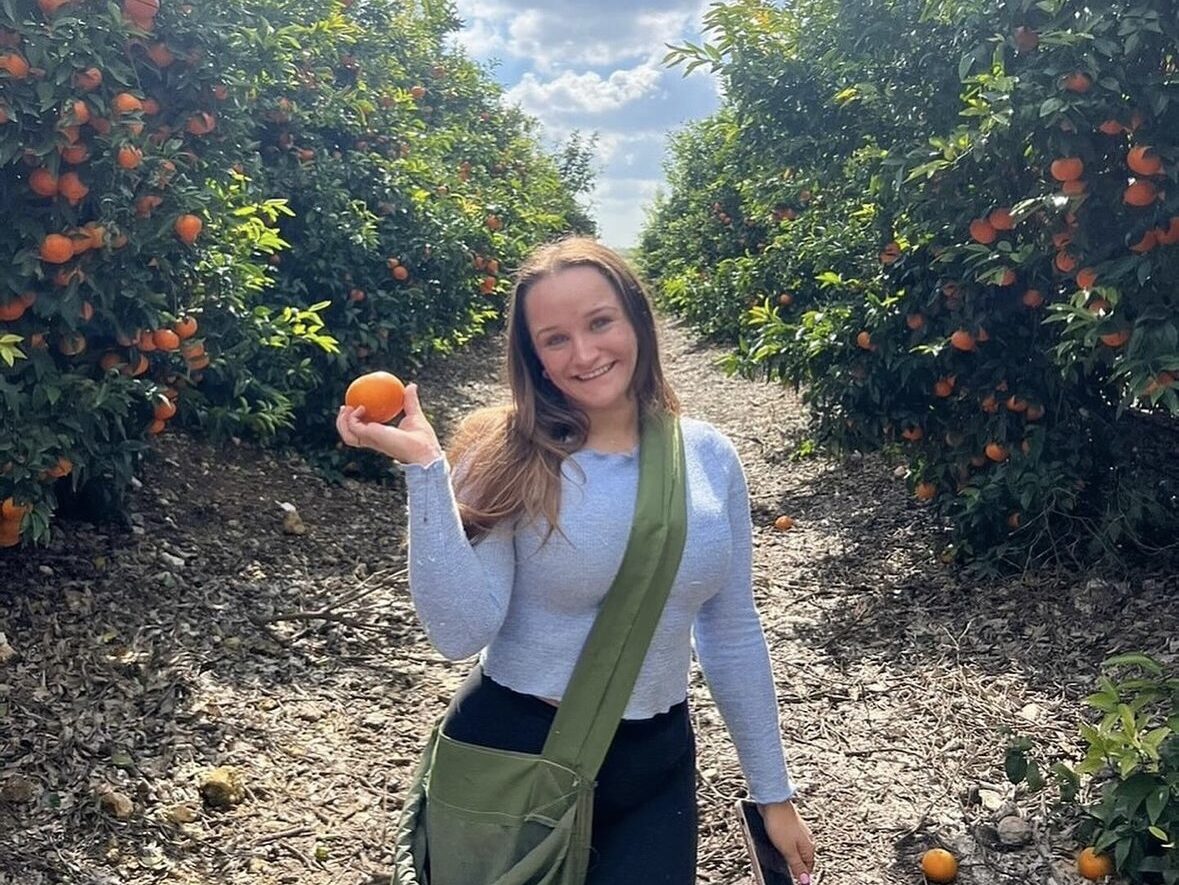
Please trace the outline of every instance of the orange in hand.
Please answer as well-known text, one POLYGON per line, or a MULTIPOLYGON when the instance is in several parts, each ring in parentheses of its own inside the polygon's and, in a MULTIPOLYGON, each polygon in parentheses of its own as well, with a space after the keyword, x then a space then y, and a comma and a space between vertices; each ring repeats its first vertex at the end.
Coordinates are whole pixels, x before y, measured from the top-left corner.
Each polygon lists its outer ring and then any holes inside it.
POLYGON ((345 404, 350 407, 364 406, 365 411, 361 419, 367 422, 386 423, 402 411, 405 388, 400 379, 390 373, 383 371, 375 371, 358 377, 348 387, 345 397, 345 404))

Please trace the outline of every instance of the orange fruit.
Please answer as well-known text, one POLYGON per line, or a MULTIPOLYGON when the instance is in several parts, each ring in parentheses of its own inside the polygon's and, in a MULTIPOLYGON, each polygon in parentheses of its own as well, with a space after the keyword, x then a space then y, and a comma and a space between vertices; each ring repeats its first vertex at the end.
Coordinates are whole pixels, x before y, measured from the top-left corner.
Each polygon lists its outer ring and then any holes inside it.
POLYGON ((1062 183, 1061 188, 1061 193, 1066 196, 1071 197, 1081 196, 1086 192, 1087 188, 1085 181, 1078 179, 1067 181, 1062 183))
POLYGON ((73 465, 69 458, 62 456, 57 461, 54 466, 46 471, 46 475, 52 478, 61 478, 68 475, 72 472, 73 465))
POLYGON ((1008 452, 1006 448, 996 441, 992 441, 985 446, 984 453, 987 458, 994 462, 1001 462, 1007 460, 1008 456, 1008 452))
POLYGON ((39 196, 46 197, 51 197, 57 195, 58 181, 56 176, 46 168, 42 167, 35 170, 30 174, 28 183, 31 190, 39 196))
POLYGON ((1029 403, 1024 414, 1025 419, 1030 422, 1036 422, 1043 418, 1045 411, 1044 406, 1036 403, 1029 403))
POLYGON ((147 433, 153 435, 157 435, 163 432, 166 427, 166 423, 165 420, 156 418, 150 422, 147 428, 147 433))
POLYGON ((410 88, 410 96, 415 100, 421 100, 426 94, 426 88, 420 85, 416 85, 410 88))
POLYGON ((189 117, 185 125, 185 131, 196 136, 203 136, 213 132, 216 127, 215 117, 210 113, 205 111, 201 111, 189 117))
POLYGON ((1044 298, 1041 292, 1036 289, 1028 289, 1022 294, 1021 301, 1024 306, 1030 309, 1034 309, 1042 306, 1044 302, 1044 298))
POLYGON ((0 302, 0 321, 7 322, 13 322, 20 319, 27 310, 27 306, 23 301, 18 298, 14 298, 6 302, 0 302))
POLYGON ((952 395, 955 383, 952 377, 937 379, 933 387, 934 395, 940 398, 946 398, 952 395))
POLYGON ((1100 341, 1107 346, 1111 348, 1119 348, 1125 345, 1128 341, 1130 337, 1130 332, 1127 328, 1113 332, 1100 335, 1100 341))
POLYGON ((936 497, 937 489, 935 483, 924 481, 917 484, 915 488, 915 497, 920 501, 929 501, 936 497))
POLYGON ((21 534, 19 521, 0 521, 0 548, 7 548, 19 546, 21 534))
POLYGON ((164 41, 159 41, 154 43, 147 49, 146 54, 149 59, 159 68, 165 68, 173 64, 176 57, 164 41))
POLYGON ((887 265, 895 263, 901 257, 901 251, 898 243, 891 241, 882 250, 879 257, 881 262, 887 265))
POLYGON ((1085 93, 1092 87, 1092 79, 1088 74, 1078 71, 1074 71, 1064 77, 1062 84, 1064 89, 1076 93, 1085 93))
POLYGON ((165 421, 173 417, 177 411, 177 406, 169 399, 165 398, 157 402, 153 408, 153 416, 156 420, 165 421))
POLYGON ((101 71, 95 67, 91 67, 78 72, 74 76, 74 83, 77 88, 84 92, 91 92, 97 89, 103 83, 103 76, 101 71))
POLYGON ((1161 159, 1150 145, 1137 145, 1127 153, 1127 164, 1130 169, 1137 174, 1147 176, 1158 175, 1162 170, 1163 164, 1161 159))
POLYGON ((11 51, 0 52, 0 70, 6 71, 12 78, 18 80, 25 79, 28 75, 31 67, 21 54, 11 51))
POLYGON ((1013 511, 1007 516, 1006 521, 1007 526, 1013 531, 1018 529, 1021 524, 1021 514, 1017 511, 1013 511))
POLYGON ((19 521, 32 509, 30 504, 17 504, 12 497, 8 497, 2 502, 0 502, 0 519, 7 521, 19 521))
POLYGON ((345 394, 345 404, 350 407, 364 406, 365 410, 363 420, 367 422, 386 423, 402 411, 405 388, 400 379, 390 373, 383 371, 375 371, 361 376, 352 381, 345 394))
POLYGON ((922 428, 918 426, 912 426, 904 429, 901 434, 902 438, 911 442, 918 442, 924 438, 924 432, 922 428))
POLYGON ((1123 200, 1126 204, 1137 207, 1147 207, 1157 199, 1157 187, 1150 180, 1136 180, 1124 190, 1123 200))
POLYGON ((921 860, 921 869, 926 878, 932 883, 948 883, 954 880, 958 871, 958 865, 956 860, 950 852, 941 848, 932 848, 923 854, 921 860))
POLYGON ((70 171, 62 174, 58 181, 58 193, 62 195, 70 205, 75 206, 81 203, 89 192, 89 187, 83 183, 77 172, 70 171))
POLYGON ((998 231, 1011 230, 1015 228, 1015 222, 1013 217, 1009 208, 1001 207, 992 211, 988 217, 987 220, 991 227, 998 231))
POLYGON ((485 218, 485 223, 488 228, 493 231, 499 231, 503 227, 502 220, 496 215, 490 214, 485 218))
POLYGON ((913 331, 917 331, 923 328, 925 324, 925 319, 922 313, 917 313, 913 314, 909 314, 906 318, 906 327, 913 331))
POLYGON ((1083 289, 1091 289, 1097 283, 1097 272, 1092 267, 1086 267, 1079 271, 1076 276, 1076 282, 1079 287, 1083 289))
POLYGON ((203 223, 198 216, 191 214, 183 214, 177 218, 174 224, 174 230, 181 241, 187 245, 191 245, 195 242, 203 227, 203 223))
POLYGON ((137 147, 130 145, 125 145, 119 148, 116 157, 117 164, 122 168, 128 170, 136 168, 141 164, 143 157, 142 150, 137 147))
POLYGON ((1098 126, 1098 130, 1104 134, 1114 136, 1119 135, 1123 130, 1123 126, 1118 120, 1110 118, 1104 121, 1098 126))
POLYGON ((989 244, 994 242, 997 238, 997 233, 995 229, 986 219, 979 218, 972 221, 969 227, 970 236, 977 242, 984 244, 989 244))
POLYGON ((775 529, 780 532, 786 532, 793 528, 795 524, 793 518, 787 515, 781 515, 776 518, 773 525, 775 529))
POLYGON ((1013 39, 1018 50, 1022 53, 1027 53, 1035 50, 1039 43, 1039 36, 1037 31, 1030 27, 1021 25, 1016 27, 1013 32, 1013 39))
POLYGON ((1153 228, 1146 231, 1138 242, 1130 246, 1130 250, 1138 254, 1143 254, 1150 251, 1157 246, 1160 242, 1164 242, 1160 237, 1158 230, 1153 228))
POLYGON ((186 316, 173 325, 173 330, 181 340, 186 340, 193 337, 196 333, 198 329, 198 322, 193 316, 186 316))
POLYGON ((1077 871, 1084 878, 1095 880, 1112 874, 1114 870, 1112 861, 1108 855, 1096 853, 1092 847, 1086 847, 1077 858, 1077 871))
POLYGON ((111 103, 112 110, 120 114, 126 114, 142 111, 142 102, 139 98, 132 94, 127 92, 121 92, 114 97, 111 103))
POLYGON ((859 332, 856 338, 856 343, 859 348, 866 350, 871 350, 873 346, 869 332, 865 330, 859 332))
POLYGON ((403 265, 399 265, 392 269, 392 276, 399 281, 405 281, 409 276, 409 270, 403 265))
POLYGON ((56 264, 63 264, 73 258, 73 244, 69 237, 61 234, 49 234, 43 240, 40 247, 40 257, 44 262, 56 264))
POLYGON ((963 352, 974 351, 976 344, 974 336, 964 329, 959 329, 950 336, 950 344, 956 349, 963 352))
POLYGON ((152 340, 157 350, 166 352, 170 352, 178 350, 180 346, 180 339, 177 333, 169 329, 159 329, 152 332, 152 340))
POLYGON ((1084 168, 1083 161, 1077 157, 1059 157, 1051 163, 1050 170, 1052 177, 1061 182, 1080 179, 1084 168))
POLYGON ((1054 260, 1055 267, 1062 273, 1070 273, 1075 270, 1078 261, 1069 253, 1064 250, 1060 250, 1057 254, 1054 260))
POLYGON ((780 306, 788 307, 793 303, 794 299, 793 294, 786 292, 779 294, 778 302, 780 306))

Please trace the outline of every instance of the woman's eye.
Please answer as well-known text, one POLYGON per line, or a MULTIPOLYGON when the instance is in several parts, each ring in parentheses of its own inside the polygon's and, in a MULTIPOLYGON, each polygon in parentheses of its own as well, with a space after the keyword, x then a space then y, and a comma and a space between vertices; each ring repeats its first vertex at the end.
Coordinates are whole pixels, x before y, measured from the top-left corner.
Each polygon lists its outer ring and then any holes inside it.
POLYGON ((546 346, 554 346, 564 342, 564 336, 554 336, 546 340, 546 346))
POLYGON ((609 317, 599 317, 594 320, 592 324, 593 328, 602 328, 610 324, 611 320, 609 317))

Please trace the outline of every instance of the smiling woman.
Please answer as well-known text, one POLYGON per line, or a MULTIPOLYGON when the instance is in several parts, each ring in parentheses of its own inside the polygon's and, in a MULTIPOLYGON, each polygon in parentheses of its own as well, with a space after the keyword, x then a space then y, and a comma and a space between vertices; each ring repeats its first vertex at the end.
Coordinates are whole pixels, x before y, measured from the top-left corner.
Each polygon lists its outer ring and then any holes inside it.
POLYGON ((563 836, 573 841, 559 852, 560 873, 544 880, 565 885, 693 885, 696 874, 697 834, 695 741, 687 697, 693 649, 734 742, 769 839, 805 885, 814 859, 810 833, 791 802, 794 792, 782 749, 773 671, 753 595, 750 500, 742 466, 730 440, 707 422, 679 416, 679 402, 664 377, 651 307, 638 278, 621 256, 591 239, 571 238, 537 249, 518 274, 509 309, 507 351, 511 405, 477 412, 462 424, 446 458, 410 384, 399 426, 365 424, 344 408, 337 421, 344 442, 378 449, 402 464, 408 490, 410 586, 416 611, 434 647, 452 660, 480 655, 435 733, 405 807, 398 885, 446 881, 447 885, 533 882, 518 864, 524 856, 552 872, 537 856, 563 836), (556 750, 572 740, 582 749, 559 772, 574 774, 565 796, 579 784, 592 784, 592 810, 528 812, 503 839, 430 835, 430 820, 457 825, 448 816, 456 801, 478 803, 465 822, 516 819, 516 797, 534 795, 519 768, 522 758, 566 763, 556 750), (538 835, 535 821, 555 816, 570 827, 538 835), (605 685, 604 698, 587 704, 587 685, 605 685), (623 605, 642 605, 642 615, 620 616, 623 605), (423 860, 422 836, 434 850, 423 860))

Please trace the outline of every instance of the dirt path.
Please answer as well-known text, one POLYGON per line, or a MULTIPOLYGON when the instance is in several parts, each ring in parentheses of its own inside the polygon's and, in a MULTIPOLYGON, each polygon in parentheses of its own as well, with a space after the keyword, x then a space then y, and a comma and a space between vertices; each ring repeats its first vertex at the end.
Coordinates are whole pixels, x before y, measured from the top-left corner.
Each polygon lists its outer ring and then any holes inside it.
MULTIPOLYGON (((0 557, 0 627, 15 655, 0 667, 0 885, 151 883, 377 883, 387 881, 389 829, 426 730, 470 665, 446 663, 425 644, 408 603, 403 568, 403 499, 398 486, 324 483, 298 458, 276 457, 245 446, 216 451, 182 437, 166 438, 136 497, 133 533, 67 525, 49 550, 0 557), (244 781, 244 801, 225 812, 202 806, 198 784, 216 766, 235 766, 244 781), (283 502, 295 506, 307 533, 285 533, 283 502), (275 616, 326 608, 338 619, 272 620, 275 616), (110 813, 126 799, 128 818, 110 813)), ((881 459, 791 461, 787 456, 803 434, 800 404, 777 386, 724 377, 712 364, 719 354, 670 324, 665 331, 668 369, 689 413, 713 421, 737 442, 749 475, 756 530, 755 583, 779 680, 784 741, 818 840, 826 885, 920 882, 913 861, 927 845, 946 844, 963 857, 963 882, 1069 882, 1070 842, 1045 832, 1039 798, 1016 796, 1001 780, 1004 727, 1065 749, 1074 748, 1079 705, 1103 656, 1140 648, 1174 663, 1179 657, 1175 576, 1163 572, 980 584, 958 578, 931 559, 928 517, 908 500, 903 483, 881 459), (1012 812, 1032 823, 1032 844, 1017 850, 997 845, 993 825, 1012 812), (778 513, 795 516, 797 527, 785 535, 770 528, 778 513)), ((739 883, 748 875, 728 813, 744 786, 727 735, 697 673, 692 698, 700 742, 701 882, 739 883)), ((494 401, 500 391, 486 369, 498 360, 493 342, 469 349, 420 377, 424 398, 442 432, 473 405, 494 401)))

